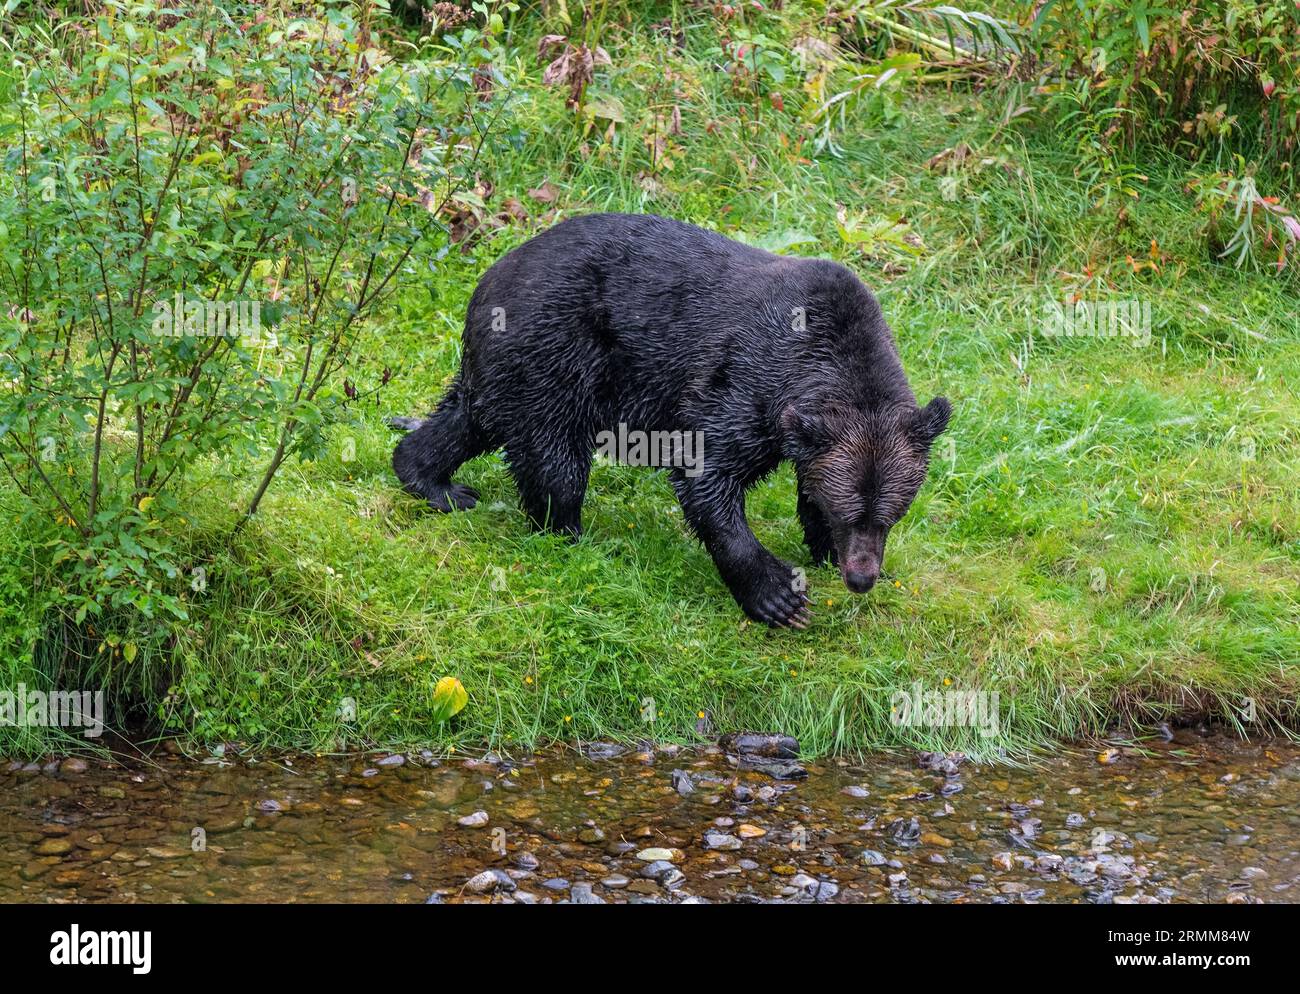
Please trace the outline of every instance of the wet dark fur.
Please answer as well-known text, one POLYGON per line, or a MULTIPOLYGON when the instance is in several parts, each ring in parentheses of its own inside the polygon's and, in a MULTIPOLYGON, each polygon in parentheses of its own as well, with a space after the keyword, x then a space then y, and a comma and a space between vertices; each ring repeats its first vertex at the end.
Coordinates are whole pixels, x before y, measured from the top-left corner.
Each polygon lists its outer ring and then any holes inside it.
POLYGON ((729 589, 750 618, 774 624, 805 624, 807 601, 790 568, 758 543, 744 517, 744 492, 787 458, 794 462, 798 479, 798 511, 814 562, 837 561, 849 589, 866 590, 877 579, 888 529, 905 513, 925 477, 928 447, 948 422, 949 406, 942 397, 919 409, 876 299, 848 268, 829 261, 776 256, 689 225, 655 216, 600 214, 564 221, 507 254, 485 273, 468 304, 461 371, 435 411, 396 446, 394 468, 403 485, 441 511, 473 507, 478 493, 451 478, 458 466, 479 454, 503 447, 524 508, 535 525, 577 537, 597 432, 625 423, 629 430, 704 432, 704 473, 692 478, 675 468, 669 474, 688 522, 708 549, 729 589), (503 308, 504 329, 493 329, 494 308, 503 308), (796 330, 795 309, 802 307, 807 327, 796 330))

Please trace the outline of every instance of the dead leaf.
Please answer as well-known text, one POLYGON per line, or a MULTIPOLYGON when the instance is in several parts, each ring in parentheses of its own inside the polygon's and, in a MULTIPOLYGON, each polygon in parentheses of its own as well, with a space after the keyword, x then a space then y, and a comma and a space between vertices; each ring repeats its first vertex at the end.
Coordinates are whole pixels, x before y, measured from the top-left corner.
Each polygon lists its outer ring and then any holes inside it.
POLYGON ((556 201, 560 191, 547 179, 538 187, 527 191, 527 195, 532 199, 540 203, 549 204, 556 201))

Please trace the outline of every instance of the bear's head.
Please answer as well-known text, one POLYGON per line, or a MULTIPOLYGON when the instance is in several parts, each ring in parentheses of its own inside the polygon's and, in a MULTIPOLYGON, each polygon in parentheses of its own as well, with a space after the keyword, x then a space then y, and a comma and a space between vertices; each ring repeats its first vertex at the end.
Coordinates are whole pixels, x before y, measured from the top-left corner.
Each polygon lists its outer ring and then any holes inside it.
POLYGON ((826 519, 842 578, 849 590, 862 594, 873 587, 881 571, 886 539, 891 528, 905 515, 926 477, 931 446, 948 425, 952 408, 945 397, 936 397, 922 408, 911 402, 867 412, 831 401, 805 402, 785 408, 782 418, 786 452, 795 464, 802 492, 826 519))

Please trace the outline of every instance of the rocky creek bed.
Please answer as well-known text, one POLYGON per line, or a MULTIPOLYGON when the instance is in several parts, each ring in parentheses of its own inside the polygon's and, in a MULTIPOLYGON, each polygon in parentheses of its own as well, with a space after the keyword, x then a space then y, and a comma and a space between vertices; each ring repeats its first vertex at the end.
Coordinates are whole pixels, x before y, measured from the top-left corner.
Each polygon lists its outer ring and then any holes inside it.
POLYGON ((1300 748, 1280 740, 1246 742, 1189 729, 1141 746, 1069 747, 1024 769, 978 765, 955 754, 884 755, 860 763, 833 759, 801 763, 774 739, 751 756, 731 742, 707 747, 589 745, 523 757, 436 758, 426 754, 379 754, 343 759, 284 756, 196 761, 167 750, 131 759, 72 758, 0 763, 0 902, 396 902, 400 903, 1001 902, 1292 902, 1300 900, 1300 748))

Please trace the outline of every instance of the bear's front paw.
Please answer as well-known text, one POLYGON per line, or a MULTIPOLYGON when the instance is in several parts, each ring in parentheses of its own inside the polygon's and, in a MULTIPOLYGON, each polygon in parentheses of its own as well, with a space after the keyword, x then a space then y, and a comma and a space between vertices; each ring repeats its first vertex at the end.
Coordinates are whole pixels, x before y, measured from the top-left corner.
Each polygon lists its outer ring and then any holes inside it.
POLYGON ((742 609, 751 619, 776 627, 806 628, 811 620, 810 601, 805 592, 806 582, 791 566, 774 557, 769 557, 742 581, 743 586, 736 593, 736 598, 742 609))

